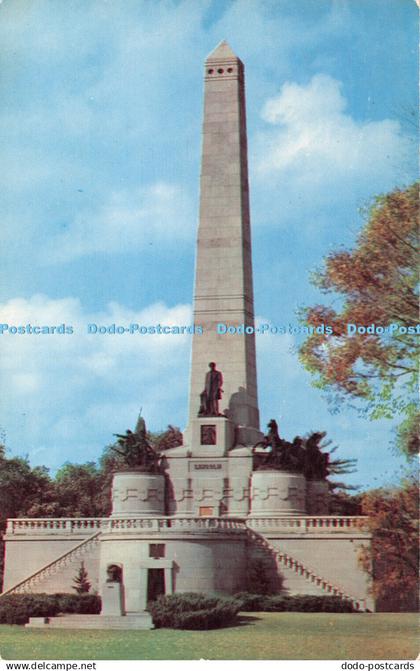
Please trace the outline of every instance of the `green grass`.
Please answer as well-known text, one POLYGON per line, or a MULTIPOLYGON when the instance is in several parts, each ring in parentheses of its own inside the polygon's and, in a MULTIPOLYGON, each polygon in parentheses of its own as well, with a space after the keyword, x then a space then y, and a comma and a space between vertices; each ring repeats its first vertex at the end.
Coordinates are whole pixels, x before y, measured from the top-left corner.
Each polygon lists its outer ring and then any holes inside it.
POLYGON ((0 625, 0 652, 3 659, 76 659, 107 660, 210 659, 413 659, 418 655, 417 618, 416 614, 368 614, 290 613, 259 613, 243 615, 239 626, 210 631, 180 631, 165 629, 151 631, 41 630, 26 629, 20 626, 0 625))

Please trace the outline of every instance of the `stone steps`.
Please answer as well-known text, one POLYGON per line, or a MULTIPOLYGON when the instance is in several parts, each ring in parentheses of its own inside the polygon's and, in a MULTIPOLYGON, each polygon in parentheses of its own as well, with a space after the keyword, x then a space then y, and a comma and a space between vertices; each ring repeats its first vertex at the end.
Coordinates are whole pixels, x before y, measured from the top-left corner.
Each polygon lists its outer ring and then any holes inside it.
POLYGON ((299 574, 293 569, 286 565, 277 563, 273 569, 273 559, 275 555, 269 553, 266 547, 261 546, 257 546, 253 549, 252 558, 264 561, 264 570, 267 575, 271 576, 273 571, 282 578, 282 592, 291 595, 307 594, 320 596, 325 595, 324 590, 318 585, 307 580, 304 575, 299 574))
POLYGON ((145 612, 134 615, 118 616, 110 616, 79 614, 65 614, 54 617, 47 618, 41 617, 32 617, 24 627, 31 628, 58 629, 81 629, 79 630, 92 629, 149 630, 154 628, 152 619, 149 613, 145 612))
POLYGON ((75 546, 41 568, 37 570, 31 575, 6 590, 0 595, 0 599, 8 594, 45 592, 50 593, 65 591, 62 585, 67 583, 69 592, 71 591, 72 583, 81 561, 85 561, 85 567, 89 573, 99 562, 99 537, 102 533, 99 531, 80 542, 75 546), (88 560, 92 556, 93 562, 88 560))
POLYGON ((285 565, 281 564, 278 569, 284 580, 283 584, 283 588, 288 595, 299 595, 303 594, 308 595, 324 596, 325 592, 320 586, 315 583, 308 580, 302 575, 298 573, 293 569, 285 565))
POLYGON ((349 594, 342 588, 331 583, 328 579, 319 575, 318 571, 311 570, 299 560, 276 548, 260 533, 253 530, 249 530, 248 537, 251 542, 258 553, 264 552, 267 557, 275 558, 277 566, 277 572, 284 577, 283 589, 290 594, 304 594, 327 595, 337 596, 342 599, 350 600, 357 610, 367 610, 366 600, 355 597, 349 594), (301 591, 301 587, 305 584, 305 589, 301 591))

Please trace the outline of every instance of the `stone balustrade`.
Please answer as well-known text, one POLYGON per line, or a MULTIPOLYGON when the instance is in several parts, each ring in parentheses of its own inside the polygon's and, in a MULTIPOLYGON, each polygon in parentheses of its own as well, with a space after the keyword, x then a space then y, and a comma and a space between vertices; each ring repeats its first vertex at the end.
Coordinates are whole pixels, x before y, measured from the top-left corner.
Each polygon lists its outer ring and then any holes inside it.
POLYGON ((293 516, 289 517, 265 517, 251 518, 247 519, 246 524, 250 529, 263 533, 265 531, 278 531, 302 533, 331 533, 338 532, 342 533, 358 531, 367 531, 366 526, 367 517, 359 516, 293 516))
POLYGON ((359 516, 295 516, 291 517, 262 517, 245 519, 241 518, 217 517, 155 517, 89 518, 26 518, 8 519, 6 534, 19 536, 26 535, 90 535, 96 531, 107 533, 126 531, 141 532, 160 532, 164 533, 177 532, 243 532, 247 527, 258 532, 271 531, 281 531, 287 533, 326 533, 363 531, 363 523, 367 518, 359 516))
POLYGON ((108 518, 12 518, 7 521, 6 535, 53 535, 57 534, 64 535, 74 534, 81 535, 85 534, 90 535, 96 531, 100 531, 103 523, 108 518))
POLYGON ((168 533, 173 532, 203 532, 243 532, 247 529, 243 519, 230 518, 200 517, 163 517, 159 518, 117 518, 105 520, 101 530, 106 533, 125 531, 139 531, 143 530, 168 533))

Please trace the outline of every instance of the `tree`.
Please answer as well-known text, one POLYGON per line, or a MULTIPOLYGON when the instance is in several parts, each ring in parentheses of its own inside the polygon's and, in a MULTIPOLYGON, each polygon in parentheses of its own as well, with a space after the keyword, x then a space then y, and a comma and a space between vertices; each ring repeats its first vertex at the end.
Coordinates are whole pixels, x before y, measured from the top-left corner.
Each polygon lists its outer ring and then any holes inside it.
MULTIPOLYGON (((359 493, 351 494, 347 491, 331 491, 330 494, 330 515, 341 515, 358 516, 362 514, 361 507, 361 502, 362 494, 359 493)), ((347 490, 351 489, 350 487, 346 487, 347 490)), ((352 489, 357 489, 354 486, 352 489)))
POLYGON ((367 524, 373 535, 371 550, 365 547, 362 552, 361 563, 374 579, 374 594, 378 601, 378 609, 398 611, 418 609, 418 534, 419 530, 418 513, 419 499, 417 483, 414 478, 403 482, 400 487, 373 490, 363 494, 361 506, 363 515, 368 515, 367 524))
POLYGON ((56 494, 59 507, 59 516, 98 517, 104 515, 103 502, 101 495, 104 484, 104 475, 94 462, 88 462, 84 464, 72 464, 68 462, 57 472, 55 480, 56 494))
POLYGON ((398 189, 384 196, 377 197, 368 214, 368 219, 358 238, 354 249, 336 251, 327 256, 324 268, 313 276, 313 282, 326 294, 333 293, 342 306, 338 309, 322 305, 304 308, 300 317, 309 327, 309 335, 300 349, 300 357, 305 366, 315 376, 315 385, 336 393, 334 399, 340 403, 344 397, 361 399, 371 419, 402 414, 406 421, 400 432, 397 444, 408 456, 418 452, 419 438, 416 428, 418 421, 417 387, 418 323, 418 186, 415 184, 404 190, 398 189), (334 335, 324 335, 322 325, 331 325, 334 335))
POLYGON ((247 591, 252 594, 262 594, 267 595, 275 593, 280 590, 281 586, 275 561, 273 557, 267 554, 265 558, 259 557, 254 557, 249 563, 247 569, 247 591), (273 576, 275 576, 274 582, 273 580, 273 576))
MULTIPOLYGON (((54 486, 46 468, 42 467, 31 468, 27 459, 19 457, 7 458, 6 453, 6 447, 0 443, 0 537, 5 531, 7 519, 25 516, 34 517, 38 515, 55 514, 57 509, 54 486)), ((3 554, 4 542, 0 540, 0 585, 2 584, 3 566, 3 554)))
POLYGON ((88 573, 84 566, 84 562, 82 560, 80 567, 76 576, 73 580, 74 584, 75 585, 71 587, 79 594, 89 593, 91 586, 90 580, 89 582, 88 578, 88 573))
POLYGON ((45 467, 39 467, 31 468, 27 459, 19 457, 7 458, 4 445, 0 445, 0 516, 2 520, 22 516, 35 516, 39 510, 43 511, 50 508, 55 512, 55 496, 53 483, 45 467))

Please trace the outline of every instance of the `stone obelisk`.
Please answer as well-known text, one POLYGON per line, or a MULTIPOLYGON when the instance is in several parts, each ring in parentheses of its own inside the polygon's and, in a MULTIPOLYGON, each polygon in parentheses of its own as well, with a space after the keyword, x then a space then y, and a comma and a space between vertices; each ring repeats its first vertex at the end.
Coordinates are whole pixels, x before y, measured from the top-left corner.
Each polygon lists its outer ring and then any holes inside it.
POLYGON ((244 65, 224 40, 205 60, 205 86, 199 222, 197 248, 194 305, 194 323, 203 327, 204 333, 193 335, 190 395, 189 422, 196 418, 209 362, 214 361, 223 375, 223 395, 220 405, 220 412, 225 413, 234 424, 241 443, 251 443, 259 428, 259 417, 257 393, 255 338, 253 334, 217 334, 217 324, 254 326, 254 314, 248 177, 244 71, 244 65))

